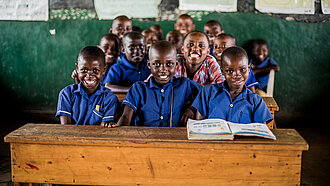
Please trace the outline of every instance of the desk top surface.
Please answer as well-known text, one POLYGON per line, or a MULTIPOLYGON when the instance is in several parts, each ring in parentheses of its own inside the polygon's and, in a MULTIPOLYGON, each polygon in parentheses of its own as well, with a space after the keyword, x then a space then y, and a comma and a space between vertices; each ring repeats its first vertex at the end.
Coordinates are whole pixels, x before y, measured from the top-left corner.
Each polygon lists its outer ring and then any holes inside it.
POLYGON ((268 146, 277 149, 308 150, 308 145, 304 139, 299 134, 295 129, 272 129, 273 132, 277 138, 277 140, 272 140, 254 137, 243 137, 235 136, 235 140, 231 141, 199 140, 188 140, 186 128, 169 128, 147 127, 134 127, 130 126, 111 128, 106 128, 99 126, 64 125, 57 124, 27 124, 5 136, 5 142, 14 143, 28 143, 51 144, 85 145, 120 146, 146 146, 169 147, 198 148, 217 148, 240 149, 244 148, 255 149, 263 149, 268 146))

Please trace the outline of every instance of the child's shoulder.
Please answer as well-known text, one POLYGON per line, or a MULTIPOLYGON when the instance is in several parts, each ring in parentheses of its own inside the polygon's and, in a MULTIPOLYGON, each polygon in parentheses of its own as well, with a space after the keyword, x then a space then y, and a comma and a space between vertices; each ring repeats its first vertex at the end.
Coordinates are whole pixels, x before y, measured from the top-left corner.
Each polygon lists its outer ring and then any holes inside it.
POLYGON ((77 84, 73 84, 69 85, 62 89, 60 93, 71 93, 71 94, 78 90, 79 90, 79 85, 77 84))
POLYGON ((263 101, 262 97, 261 97, 256 93, 252 92, 250 89, 246 88, 246 98, 251 102, 255 102, 253 103, 260 102, 262 99, 263 101))

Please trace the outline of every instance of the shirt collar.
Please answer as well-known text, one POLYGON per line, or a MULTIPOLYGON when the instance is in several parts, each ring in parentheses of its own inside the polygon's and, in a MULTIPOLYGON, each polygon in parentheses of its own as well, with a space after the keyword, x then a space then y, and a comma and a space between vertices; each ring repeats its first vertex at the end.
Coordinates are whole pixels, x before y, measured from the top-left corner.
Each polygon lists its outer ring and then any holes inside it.
MULTIPOLYGON (((78 84, 78 88, 73 92, 76 93, 81 93, 79 94, 84 95, 88 97, 86 92, 84 91, 82 83, 81 82, 78 84)), ((104 86, 100 84, 99 84, 98 88, 96 90, 93 94, 94 95, 101 95, 105 90, 104 86)))
POLYGON ((142 69, 146 64, 146 60, 144 57, 141 63, 140 69, 134 66, 126 59, 126 54, 124 54, 121 59, 120 64, 121 64, 131 69, 134 69, 140 71, 141 68, 142 69))
POLYGON ((160 88, 157 84, 153 76, 150 76, 149 81, 148 79, 149 87, 152 88, 161 89, 165 89, 169 86, 175 82, 176 82, 177 78, 173 76, 169 82, 162 87, 164 88, 160 88))
MULTIPOLYGON (((244 99, 246 99, 248 90, 247 89, 245 85, 244 84, 242 92, 236 97, 234 101, 238 101, 244 99)), ((230 94, 225 85, 226 82, 227 84, 226 79, 225 81, 221 83, 221 87, 223 90, 224 91, 225 91, 227 95, 228 95, 231 99, 230 94)))

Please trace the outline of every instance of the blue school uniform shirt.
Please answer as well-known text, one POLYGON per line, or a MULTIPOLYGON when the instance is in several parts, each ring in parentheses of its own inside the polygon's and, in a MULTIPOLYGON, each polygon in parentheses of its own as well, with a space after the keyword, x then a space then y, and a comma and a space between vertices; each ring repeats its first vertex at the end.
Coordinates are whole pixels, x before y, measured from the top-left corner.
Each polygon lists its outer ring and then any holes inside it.
POLYGON ((134 83, 138 81, 142 81, 146 79, 147 79, 151 72, 147 65, 147 63, 146 59, 143 59, 139 68, 134 67, 126 58, 126 55, 122 56, 121 61, 117 64, 115 64, 110 68, 105 80, 104 83, 110 82, 111 84, 123 86, 130 86, 134 83))
POLYGON ((246 87, 249 88, 253 87, 258 88, 259 84, 255 77, 253 72, 252 69, 250 69, 249 76, 245 84, 246 87))
MULTIPOLYGON (((259 83, 259 89, 264 90, 262 91, 266 91, 267 90, 267 86, 269 77, 269 73, 267 74, 260 75, 260 74, 255 75, 256 78, 259 83)), ((256 70, 257 69, 267 68, 272 66, 276 66, 278 65, 277 62, 275 62, 272 58, 268 57, 266 57, 260 64, 256 66, 256 70)), ((250 59, 250 64, 252 64, 252 59, 250 59)))
POLYGON ((115 62, 110 66, 102 77, 102 79, 100 83, 105 86, 106 82, 104 81, 106 80, 109 73, 109 70, 111 67, 112 66, 119 63, 120 62, 120 58, 118 56, 115 60, 115 62))
POLYGON ((180 78, 172 78, 169 83, 165 84, 162 88, 157 85, 153 77, 152 77, 146 82, 136 82, 129 90, 122 104, 130 107, 135 111, 135 116, 134 125, 137 126, 162 127, 170 127, 171 104, 172 96, 172 87, 173 89, 173 96, 172 127, 178 127, 180 122, 181 111, 184 105, 188 101, 192 102, 199 91, 202 87, 201 85, 184 77, 180 78))
POLYGON ((223 119, 230 122, 246 124, 251 123, 266 123, 270 122, 273 118, 267 106, 261 97, 244 86, 243 91, 233 100, 232 100, 228 91, 225 86, 226 80, 224 83, 207 85, 200 91, 192 105, 193 107, 197 109, 200 114, 206 119, 216 118, 217 119, 223 119))
POLYGON ((89 97, 85 91, 84 91, 81 83, 67 86, 66 88, 62 89, 59 95, 56 117, 58 118, 61 116, 66 116, 71 118, 72 122, 77 125, 99 125, 103 122, 112 121, 114 120, 114 116, 118 105, 118 98, 107 88, 102 85, 100 85, 96 91, 89 97))

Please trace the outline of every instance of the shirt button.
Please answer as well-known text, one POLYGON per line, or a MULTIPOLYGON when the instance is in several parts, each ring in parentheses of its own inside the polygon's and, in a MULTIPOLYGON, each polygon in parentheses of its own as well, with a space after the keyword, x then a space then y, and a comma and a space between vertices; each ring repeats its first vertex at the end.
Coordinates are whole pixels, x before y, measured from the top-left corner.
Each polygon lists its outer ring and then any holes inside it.
POLYGON ((164 89, 161 89, 162 94, 164 91, 164 89))
POLYGON ((230 107, 233 107, 233 104, 230 104, 230 107))
POLYGON ((141 72, 138 73, 141 74, 141 72))
POLYGON ((160 119, 163 120, 163 116, 160 116, 160 119))

